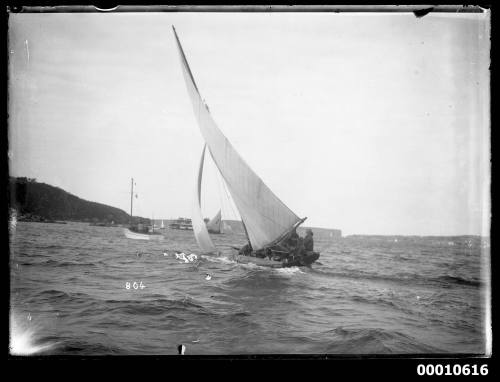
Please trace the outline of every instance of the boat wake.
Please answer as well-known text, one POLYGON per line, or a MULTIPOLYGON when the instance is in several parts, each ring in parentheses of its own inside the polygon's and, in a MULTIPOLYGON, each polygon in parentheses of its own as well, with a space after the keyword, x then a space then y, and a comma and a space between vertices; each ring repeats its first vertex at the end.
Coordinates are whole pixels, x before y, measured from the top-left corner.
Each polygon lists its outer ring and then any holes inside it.
POLYGON ((205 255, 201 255, 200 257, 205 260, 212 262, 218 263, 229 264, 238 264, 237 262, 230 258, 226 256, 215 256, 205 255))
POLYGON ((257 270, 261 271, 270 272, 277 275, 285 276, 289 276, 306 273, 297 266, 284 268, 272 268, 264 266, 250 262, 246 263, 242 263, 235 260, 230 256, 218 256, 200 255, 201 259, 206 260, 210 262, 226 264, 236 265, 244 269, 251 270, 257 270))
POLYGON ((295 266, 294 267, 282 268, 274 268, 271 270, 275 273, 282 275, 291 276, 299 274, 303 274, 306 273, 299 268, 300 267, 295 266))

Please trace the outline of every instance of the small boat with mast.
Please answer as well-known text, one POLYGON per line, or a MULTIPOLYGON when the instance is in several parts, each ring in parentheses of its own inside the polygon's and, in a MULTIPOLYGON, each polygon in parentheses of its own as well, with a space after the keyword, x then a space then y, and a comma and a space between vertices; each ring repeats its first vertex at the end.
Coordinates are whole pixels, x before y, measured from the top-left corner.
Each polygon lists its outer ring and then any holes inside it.
POLYGON ((269 189, 255 172, 250 168, 217 126, 210 113, 207 105, 201 96, 174 27, 173 31, 179 52, 184 79, 198 125, 205 142, 201 157, 196 186, 196 194, 194 199, 192 224, 196 240, 201 250, 206 253, 219 253, 211 239, 201 213, 201 184, 205 152, 208 146, 210 155, 222 177, 232 197, 241 217, 248 244, 243 247, 233 247, 237 252, 232 254, 236 261, 274 267, 284 267, 310 265, 319 258, 320 253, 312 251, 299 251, 290 249, 287 245, 290 239, 295 233, 296 228, 304 222, 307 218, 300 218, 292 211, 269 189))
POLYGON ((154 222, 150 225, 143 223, 141 218, 137 218, 137 223, 134 223, 133 210, 134 188, 134 180, 132 177, 131 181, 130 218, 130 223, 129 227, 124 229, 124 233, 126 237, 130 239, 141 240, 159 239, 163 239, 163 235, 161 233, 154 230, 154 222))

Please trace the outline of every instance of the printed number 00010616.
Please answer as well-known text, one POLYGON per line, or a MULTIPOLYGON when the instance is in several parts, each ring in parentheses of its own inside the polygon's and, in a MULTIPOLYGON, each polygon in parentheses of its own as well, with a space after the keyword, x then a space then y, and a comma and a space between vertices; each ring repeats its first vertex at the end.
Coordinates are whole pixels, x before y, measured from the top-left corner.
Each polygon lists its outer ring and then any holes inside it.
POLYGON ((444 365, 438 364, 430 364, 426 365, 420 364, 417 367, 417 374, 421 376, 424 375, 465 375, 463 376, 472 375, 480 375, 484 376, 488 374, 488 365, 484 364, 479 367, 476 365, 462 364, 464 365, 458 364, 452 365, 448 364, 444 365))

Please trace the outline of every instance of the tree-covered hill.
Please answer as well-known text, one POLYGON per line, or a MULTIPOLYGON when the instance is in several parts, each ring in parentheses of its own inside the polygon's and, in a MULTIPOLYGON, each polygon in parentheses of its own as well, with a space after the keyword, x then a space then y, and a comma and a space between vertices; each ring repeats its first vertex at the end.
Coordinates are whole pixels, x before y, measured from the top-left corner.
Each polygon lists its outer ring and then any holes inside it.
MULTIPOLYGON (((40 183, 33 179, 21 177, 15 178, 10 176, 10 207, 15 209, 22 216, 34 216, 49 220, 64 220, 98 222, 113 222, 116 224, 125 224, 129 222, 129 215, 123 210, 103 204, 84 200, 61 189, 44 183, 40 183)), ((149 219, 136 218, 141 220, 148 221, 149 219)))

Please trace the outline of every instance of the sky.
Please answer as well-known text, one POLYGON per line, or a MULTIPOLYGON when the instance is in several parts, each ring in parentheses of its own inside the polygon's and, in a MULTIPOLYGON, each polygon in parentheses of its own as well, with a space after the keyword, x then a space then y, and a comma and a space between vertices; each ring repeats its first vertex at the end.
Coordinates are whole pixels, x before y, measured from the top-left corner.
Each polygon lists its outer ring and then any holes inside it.
MULTIPOLYGON (((198 87, 217 124, 243 158, 281 200, 300 217, 307 217, 306 226, 342 229, 343 234, 428 235, 489 234, 490 205, 489 14, 431 14, 417 19, 413 14, 293 13, 50 13, 9 15, 9 163, 11 176, 26 176, 61 188, 82 198, 130 210, 130 178, 135 178, 137 197, 134 203, 134 215, 164 219, 190 216, 197 171, 203 143, 188 96, 171 26, 175 26, 198 87)), ((202 203, 204 216, 212 217, 222 207, 223 219, 239 218, 235 207, 228 198, 214 164, 206 159, 202 203)))

